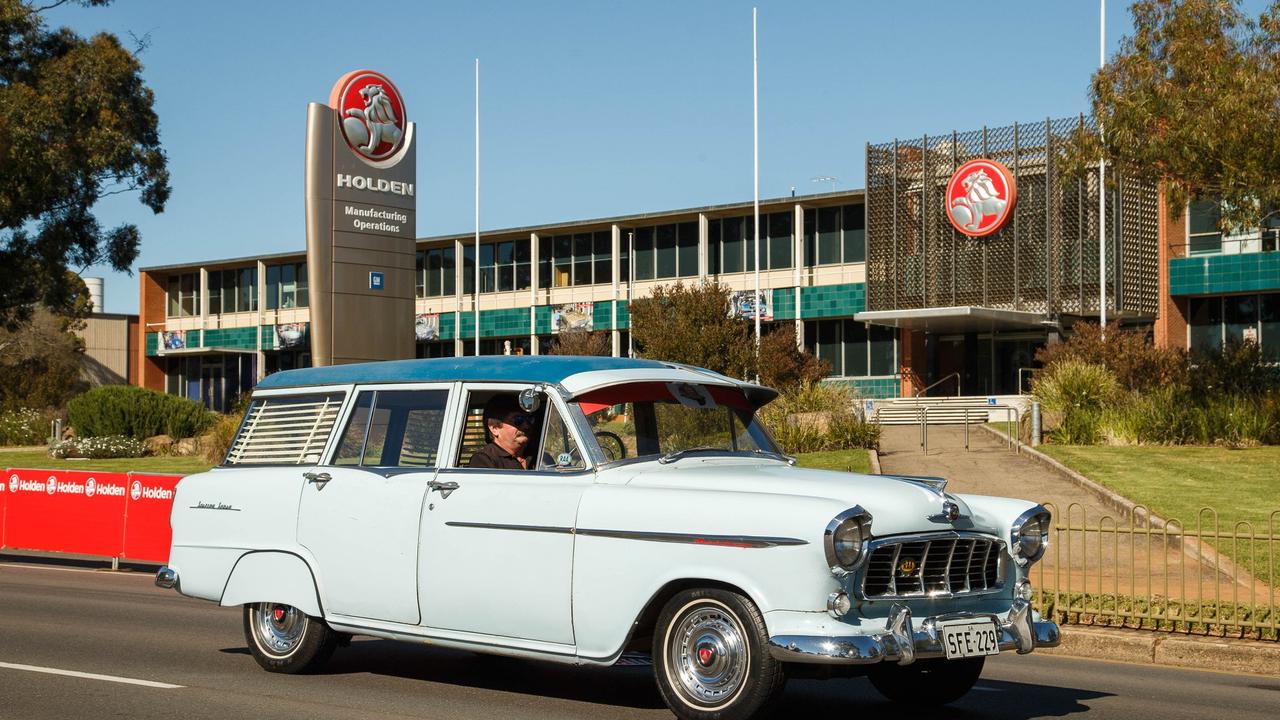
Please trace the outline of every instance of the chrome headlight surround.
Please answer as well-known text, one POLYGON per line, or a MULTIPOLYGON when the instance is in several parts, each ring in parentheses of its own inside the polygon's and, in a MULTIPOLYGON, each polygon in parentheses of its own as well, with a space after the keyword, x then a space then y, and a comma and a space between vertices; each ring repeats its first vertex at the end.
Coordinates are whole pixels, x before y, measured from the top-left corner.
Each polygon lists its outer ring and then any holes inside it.
POLYGON ((836 515, 829 523, 824 532, 823 544, 827 562, 832 573, 838 577, 842 577, 851 573, 865 560, 867 543, 871 535, 872 515, 859 506, 855 506, 836 515))
POLYGON ((1021 514, 1012 524, 1010 535, 1010 547, 1018 563, 1025 566, 1038 561, 1043 555, 1048 546, 1051 521, 1051 513, 1042 505, 1038 505, 1021 514))

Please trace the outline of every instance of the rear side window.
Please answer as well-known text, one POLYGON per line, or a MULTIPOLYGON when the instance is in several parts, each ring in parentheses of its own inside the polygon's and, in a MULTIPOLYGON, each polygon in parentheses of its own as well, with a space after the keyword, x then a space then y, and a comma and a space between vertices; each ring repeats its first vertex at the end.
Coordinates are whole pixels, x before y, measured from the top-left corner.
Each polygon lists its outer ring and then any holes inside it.
POLYGON ((440 437, 449 390, 434 390, 361 391, 342 436, 334 464, 348 466, 393 467, 433 467, 437 465, 440 437))
POLYGON ((304 465, 317 463, 334 427, 345 393, 328 393, 291 396, 276 396, 253 399, 245 419, 228 453, 225 464, 230 465, 304 465))

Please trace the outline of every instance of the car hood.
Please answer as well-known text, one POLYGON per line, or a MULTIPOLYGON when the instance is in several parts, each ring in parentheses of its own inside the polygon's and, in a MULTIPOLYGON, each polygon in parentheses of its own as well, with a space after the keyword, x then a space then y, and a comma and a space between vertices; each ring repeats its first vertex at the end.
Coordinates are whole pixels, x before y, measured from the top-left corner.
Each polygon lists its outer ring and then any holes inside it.
POLYGON ((784 512, 786 496, 800 496, 832 499, 845 508, 858 505, 873 515, 873 534, 877 536, 915 532, 927 532, 952 529, 1004 534, 995 517, 986 517, 979 507, 971 507, 971 498, 945 493, 940 482, 902 476, 870 475, 795 467, 783 462, 759 459, 698 457, 682 459, 669 464, 650 462, 628 466, 633 473, 628 482, 629 486, 779 495, 779 512, 784 512), (945 518, 942 504, 949 500, 959 505, 960 516, 954 522, 945 518))

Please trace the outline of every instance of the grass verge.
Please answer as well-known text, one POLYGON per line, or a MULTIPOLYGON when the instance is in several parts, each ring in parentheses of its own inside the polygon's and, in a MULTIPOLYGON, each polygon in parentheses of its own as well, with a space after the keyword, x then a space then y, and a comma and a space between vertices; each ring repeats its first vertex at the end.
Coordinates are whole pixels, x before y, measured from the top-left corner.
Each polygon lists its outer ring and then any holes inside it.
POLYGON ((126 472, 130 471, 163 474, 187 475, 205 471, 212 467, 204 459, 196 457, 160 457, 93 459, 53 459, 43 450, 0 450, 0 468, 19 468, 116 472, 126 472))
POLYGON ((859 448, 850 450, 830 451, 796 454, 797 465, 808 468, 843 471, 851 471, 857 473, 870 473, 870 464, 868 450, 859 448))
POLYGON ((1275 536, 1271 541, 1233 542, 1229 537, 1210 542, 1215 548, 1247 567, 1263 581, 1280 576, 1280 446, 1234 449, 1219 447, 1167 446, 1084 446, 1044 445, 1037 449, 1092 480, 1169 520, 1177 519, 1187 532, 1223 533, 1258 537, 1275 536), (1269 574, 1266 560, 1269 548, 1275 559, 1269 574))

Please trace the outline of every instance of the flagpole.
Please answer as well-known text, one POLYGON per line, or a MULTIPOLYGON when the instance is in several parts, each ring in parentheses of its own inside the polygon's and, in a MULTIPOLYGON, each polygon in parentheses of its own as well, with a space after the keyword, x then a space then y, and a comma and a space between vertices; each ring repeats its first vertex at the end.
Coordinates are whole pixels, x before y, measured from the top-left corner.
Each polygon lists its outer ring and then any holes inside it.
POLYGON ((474 295, 473 306, 475 334, 474 339, 474 355, 480 356, 480 329, 481 325, 479 303, 480 283, 480 146, 479 83, 479 58, 475 62, 475 223, 474 284, 474 295))
MULTIPOLYGON (((1099 235, 1100 329, 1104 338, 1107 321, 1106 224, 1105 158, 1105 154, 1100 149, 1099 172, 1099 235)), ((1105 68, 1105 0, 1100 0, 1100 27, 1099 70, 1105 68)), ((1101 142, 1103 130, 1101 119, 1099 117, 1099 138, 1101 142)))
POLYGON ((757 27, 757 8, 753 8, 753 162, 754 196, 753 206, 755 291, 754 306, 756 382, 759 382, 759 361, 761 326, 761 289, 760 266, 760 220, 759 197, 759 142, 758 119, 758 50, 757 27))

